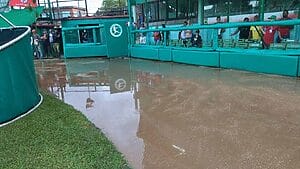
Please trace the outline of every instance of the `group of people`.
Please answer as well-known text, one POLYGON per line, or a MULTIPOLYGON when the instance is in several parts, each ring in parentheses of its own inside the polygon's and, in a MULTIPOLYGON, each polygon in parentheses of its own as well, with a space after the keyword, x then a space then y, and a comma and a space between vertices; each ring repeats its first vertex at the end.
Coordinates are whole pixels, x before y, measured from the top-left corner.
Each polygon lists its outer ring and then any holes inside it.
POLYGON ((32 45, 34 53, 34 57, 38 59, 53 57, 55 57, 59 58, 61 54, 61 49, 62 39, 60 31, 51 29, 48 31, 44 30, 42 34, 40 36, 37 32, 36 29, 32 29, 31 45, 32 45))
MULTIPOLYGON (((293 26, 277 26, 242 26, 237 28, 234 32, 229 35, 234 36, 239 34, 239 39, 245 40, 249 40, 255 42, 262 42, 264 49, 268 49, 275 39, 278 44, 287 39, 290 39, 290 32, 293 28, 293 26)), ((181 30, 178 35, 178 38, 186 48, 188 46, 197 47, 202 47, 202 38, 200 34, 200 30, 193 30, 187 29, 185 30, 181 30)), ((152 34, 155 45, 156 45, 164 41, 165 35, 164 37, 164 32, 156 31, 152 34)), ((279 20, 290 20, 288 10, 284 10, 282 16, 279 20)), ((223 27, 218 30, 218 39, 223 39, 223 36, 226 31, 223 27)), ((140 33, 140 44, 146 44, 146 33, 140 33)), ((271 15, 273 16, 268 17, 269 21, 273 21, 277 20, 275 15, 271 15)), ((191 25, 189 20, 184 22, 183 27, 186 27, 191 25)), ((220 15, 216 19, 216 23, 222 23, 220 15)), ((259 16, 255 15, 252 21, 259 21, 259 16)), ((141 30, 146 29, 143 23, 142 23, 139 29, 141 30)), ((247 16, 243 21, 246 22, 250 22, 250 20, 247 16)), ((167 31, 167 43, 169 39, 169 31, 167 31)), ((162 28, 165 28, 165 25, 163 23, 162 28)), ((156 30, 158 27, 156 25, 156 30)))
MULTIPOLYGON (((202 47, 202 39, 200 34, 200 30, 196 30, 194 33, 192 30, 183 30, 179 32, 178 37, 179 41, 182 41, 182 44, 186 47, 190 44, 194 47, 202 47)), ((170 38, 170 32, 168 31, 164 32, 156 31, 154 33, 153 31, 153 36, 154 44, 157 45, 157 44, 166 42, 166 45, 168 45, 170 38)), ((185 27, 190 25, 190 21, 188 20, 186 21, 185 21, 183 26, 185 27)), ((166 24, 162 24, 162 28, 166 28, 166 24)), ((156 26, 156 29, 158 29, 158 26, 156 26)))
MULTIPOLYGON (((170 41, 169 40, 169 32, 166 32, 166 37, 165 36, 165 32, 161 32, 157 31, 153 33, 153 36, 155 45, 159 44, 160 43, 164 43, 165 41, 165 37, 166 39, 166 42, 170 41)), ((162 28, 166 28, 166 25, 164 24, 162 24, 162 28)), ((156 29, 158 29, 158 26, 156 26, 156 29)))
MULTIPOLYGON (((281 43, 283 40, 290 39, 290 32, 293 28, 293 26, 277 26, 273 25, 275 26, 247 26, 239 27, 230 35, 233 36, 239 33, 239 39, 250 40, 258 42, 262 42, 264 48, 268 49, 270 46, 270 44, 274 42, 274 38, 277 43, 281 43), (275 38, 275 36, 277 32, 277 36, 275 38)), ((283 17, 279 20, 290 20, 288 10, 284 10, 282 16, 283 17)), ((275 21, 277 16, 273 15, 268 18, 270 22, 271 21, 275 21)), ((244 18, 244 22, 249 22, 250 20, 248 17, 244 18)), ((254 21, 258 21, 258 15, 254 16, 254 21)), ((222 38, 222 33, 221 33, 219 38, 222 38)))
MULTIPOLYGON (((194 33, 192 30, 186 29, 188 30, 181 30, 178 35, 178 39, 182 42, 185 47, 189 46, 187 45, 189 44, 193 47, 202 47, 202 38, 200 34, 200 30, 196 30, 194 33)), ((183 27, 189 26, 191 25, 190 20, 188 20, 184 22, 183 27)))

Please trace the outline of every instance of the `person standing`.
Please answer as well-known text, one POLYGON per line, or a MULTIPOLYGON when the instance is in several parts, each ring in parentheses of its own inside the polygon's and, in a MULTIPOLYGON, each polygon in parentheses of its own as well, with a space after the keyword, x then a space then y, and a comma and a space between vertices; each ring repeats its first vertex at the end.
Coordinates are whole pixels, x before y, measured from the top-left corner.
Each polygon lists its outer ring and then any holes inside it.
MULTIPOLYGON (((289 39, 290 37, 290 30, 293 29, 293 26, 279 26, 278 29, 278 35, 276 39, 277 44, 278 43, 282 43, 280 42, 285 39, 289 39)), ((282 16, 281 20, 280 18, 281 21, 285 20, 289 20, 292 18, 289 18, 289 14, 288 10, 284 10, 282 16)))
MULTIPOLYGON (((249 39, 256 42, 261 41, 261 40, 263 36, 263 31, 261 26, 251 26, 250 28, 249 39)), ((260 16, 256 15, 254 17, 254 22, 258 21, 259 17, 260 16)))
POLYGON ((40 45, 41 40, 40 36, 37 33, 35 29, 32 29, 32 43, 34 54, 34 55, 37 59, 41 59, 43 58, 43 54, 41 48, 41 43, 40 45))
POLYGON ((86 29, 85 29, 81 31, 80 34, 80 42, 83 43, 88 43, 88 33, 86 29))
MULTIPOLYGON (((184 30, 185 38, 186 42, 185 45, 187 48, 187 42, 191 41, 192 36, 193 34, 192 30, 188 29, 186 30, 184 30)), ((187 26, 191 26, 190 20, 187 20, 187 26)))
MULTIPOLYGON (((183 42, 185 39, 185 31, 184 30, 180 30, 178 34, 178 40, 183 42)), ((184 27, 186 27, 188 23, 186 22, 188 21, 184 21, 183 26, 184 27)))
POLYGON ((191 39, 191 43, 193 47, 197 47, 201 48, 202 46, 202 38, 200 34, 200 30, 196 30, 195 35, 194 33, 191 39))
MULTIPOLYGON (((146 37, 147 33, 143 32, 145 33, 140 33, 139 42, 141 44, 146 44, 146 37)), ((138 29, 141 30, 145 30, 146 28, 144 24, 145 23, 142 23, 140 28, 138 29)))
MULTIPOLYGON (((218 39, 223 39, 223 34, 224 34, 226 30, 224 28, 220 28, 219 30, 218 28, 218 39)), ((216 18, 216 22, 217 24, 222 23, 221 18, 221 16, 217 16, 216 18)))
POLYGON ((60 40, 61 36, 59 32, 57 31, 59 30, 55 30, 54 34, 53 47, 53 51, 54 57, 55 57, 59 58, 60 56, 60 40))
MULTIPOLYGON (((276 27, 278 26, 266 26, 264 29, 264 33, 263 42, 264 42, 263 44, 265 49, 269 49, 270 48, 270 44, 274 42, 274 36, 278 28, 276 27)), ((271 22, 276 20, 276 16, 274 15, 271 16, 267 19, 270 19, 271 22)))
MULTIPOLYGON (((161 35, 159 31, 155 31, 153 34, 153 38, 154 38, 155 45, 159 44, 161 40, 161 35)), ((155 29, 158 29, 158 27, 157 25, 155 29)))
MULTIPOLYGON (((164 43, 166 43, 166 46, 170 45, 169 44, 170 36, 170 32, 168 31, 164 32, 161 32, 161 36, 163 44, 164 43), (165 32, 166 34, 166 40, 165 37, 165 32)), ((166 28, 166 25, 164 24, 162 24, 162 28, 166 28)))
POLYGON ((49 42, 50 46, 49 55, 52 56, 53 56, 54 52, 54 36, 55 36, 53 31, 54 30, 50 29, 48 34, 49 38, 49 42))
MULTIPOLYGON (((237 34, 238 32, 239 34, 239 39, 249 39, 250 30, 250 26, 241 26, 243 27, 238 27, 235 32, 234 32, 230 35, 233 36, 237 34)), ((249 22, 249 18, 247 17, 242 21, 247 22, 249 22)))
POLYGON ((138 15, 138 29, 143 25, 145 21, 144 18, 143 14, 140 12, 138 15))
POLYGON ((50 56, 50 46, 49 37, 46 30, 44 31, 43 32, 43 33, 41 37, 41 40, 43 48, 43 56, 47 58, 48 57, 50 56))

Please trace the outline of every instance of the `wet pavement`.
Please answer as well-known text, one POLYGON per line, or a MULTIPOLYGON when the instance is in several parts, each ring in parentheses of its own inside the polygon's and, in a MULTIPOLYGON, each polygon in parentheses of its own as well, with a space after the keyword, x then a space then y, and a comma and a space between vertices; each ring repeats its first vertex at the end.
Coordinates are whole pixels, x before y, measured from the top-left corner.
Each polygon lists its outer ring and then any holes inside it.
POLYGON ((247 72, 214 69, 171 63, 156 62, 132 59, 117 59, 111 60, 95 59, 73 59, 65 61, 59 60, 36 61, 37 78, 41 89, 48 90, 64 101, 82 112, 92 122, 105 133, 108 137, 125 156, 134 169, 258 169, 300 169, 300 81, 295 78, 258 74, 247 72))

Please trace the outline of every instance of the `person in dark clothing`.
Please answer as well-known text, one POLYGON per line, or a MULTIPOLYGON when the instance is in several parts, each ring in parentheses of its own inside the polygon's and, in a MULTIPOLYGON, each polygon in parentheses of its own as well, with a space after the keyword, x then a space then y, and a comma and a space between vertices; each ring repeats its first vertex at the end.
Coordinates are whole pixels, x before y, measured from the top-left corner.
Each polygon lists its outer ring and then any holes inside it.
POLYGON ((80 34, 80 42, 83 43, 88 43, 88 34, 86 30, 85 29, 81 31, 80 34))
MULTIPOLYGON (((237 34, 238 32, 239 34, 239 39, 249 39, 250 30, 250 26, 244 26, 242 27, 238 27, 235 32, 234 32, 230 35, 233 36, 237 34)), ((244 18, 244 22, 249 22, 249 18, 245 17, 247 18, 244 18)))
MULTIPOLYGON (((223 39, 223 34, 224 34, 226 30, 224 28, 220 28, 219 30, 218 28, 218 39, 223 39)), ((216 19, 216 23, 219 24, 219 23, 223 23, 221 19, 221 16, 217 16, 216 19)))
POLYGON ((51 51, 49 37, 47 32, 46 29, 43 33, 42 37, 41 35, 41 40, 43 48, 43 52, 44 52, 43 56, 47 58, 48 57, 50 57, 50 49, 51 51))
MULTIPOLYGON (((164 34, 165 32, 162 32, 161 34, 162 42, 165 43, 165 41, 167 46, 168 46, 170 38, 170 32, 168 31, 166 31, 166 41, 164 38, 165 38, 164 34)), ((166 28, 166 25, 164 24, 162 24, 162 28, 166 28)))
POLYGON ((195 34, 193 34, 191 39, 191 43, 193 47, 197 47, 201 48, 202 46, 202 38, 200 34, 200 31, 198 30, 196 30, 195 34))
POLYGON ((60 32, 57 30, 55 30, 53 38, 53 53, 54 57, 55 57, 59 58, 60 56, 60 50, 61 36, 60 32))

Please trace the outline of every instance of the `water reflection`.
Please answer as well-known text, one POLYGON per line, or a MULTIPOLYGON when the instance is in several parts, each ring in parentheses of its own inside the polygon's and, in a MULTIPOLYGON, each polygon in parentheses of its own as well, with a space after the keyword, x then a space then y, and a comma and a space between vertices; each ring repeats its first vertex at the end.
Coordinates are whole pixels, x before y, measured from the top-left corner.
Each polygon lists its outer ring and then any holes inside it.
POLYGON ((251 73, 226 70, 213 69, 169 63, 124 59, 107 60, 103 59, 75 59, 64 62, 59 60, 36 62, 40 88, 50 91, 66 102, 82 112, 113 141, 117 147, 126 157, 132 166, 137 169, 168 168, 246 168, 300 168, 300 86, 299 81, 293 78, 274 76, 269 76, 251 73))

